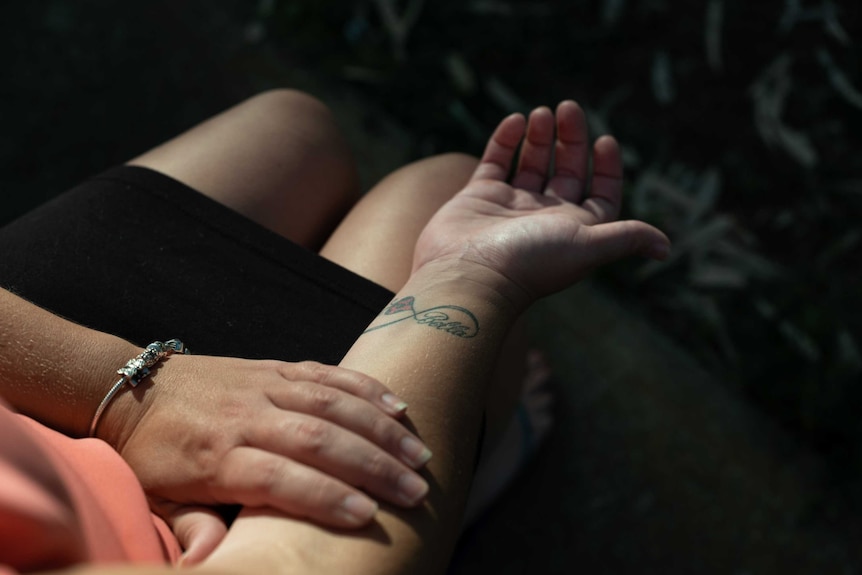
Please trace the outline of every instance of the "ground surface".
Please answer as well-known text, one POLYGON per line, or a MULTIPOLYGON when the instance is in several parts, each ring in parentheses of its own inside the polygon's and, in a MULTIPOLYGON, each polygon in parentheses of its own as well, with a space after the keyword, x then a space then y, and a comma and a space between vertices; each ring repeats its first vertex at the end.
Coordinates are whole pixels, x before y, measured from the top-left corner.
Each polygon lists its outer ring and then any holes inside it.
MULTIPOLYGON (((5 63, 0 91, 4 132, 0 142, 1 221, 6 221, 98 170, 117 164, 260 89, 287 85, 310 90, 331 104, 354 144, 366 183, 416 156, 452 148, 475 152, 489 125, 505 112, 574 95, 600 119, 594 131, 613 128, 627 143, 633 210, 674 231, 681 258, 659 270, 629 265, 544 303, 532 317, 535 339, 551 356, 558 378, 557 429, 530 469, 502 502, 465 536, 452 572, 549 573, 860 573, 858 505, 852 501, 858 463, 859 304, 858 243, 859 177, 853 166, 861 118, 850 94, 837 92, 822 55, 825 48, 852 88, 858 85, 858 49, 807 12, 801 23, 782 23, 790 2, 759 3, 746 11, 720 2, 690 3, 673 17, 665 2, 572 2, 568 9, 544 2, 440 2, 426 8, 400 49, 372 3, 150 1, 142 3, 44 1, 5 6, 0 28, 5 63), (715 6, 719 6, 723 43, 715 49, 715 6), (782 67, 784 53, 795 63, 795 76, 782 67), (761 125, 752 120, 760 87, 761 125), (761 196, 717 192, 762 189, 761 196), (764 131, 774 134, 772 148, 763 144, 764 131), (783 96, 788 111, 774 111, 783 96), (787 81, 797 89, 780 96, 787 81)), ((852 32, 857 15, 847 3, 840 22, 852 32)))

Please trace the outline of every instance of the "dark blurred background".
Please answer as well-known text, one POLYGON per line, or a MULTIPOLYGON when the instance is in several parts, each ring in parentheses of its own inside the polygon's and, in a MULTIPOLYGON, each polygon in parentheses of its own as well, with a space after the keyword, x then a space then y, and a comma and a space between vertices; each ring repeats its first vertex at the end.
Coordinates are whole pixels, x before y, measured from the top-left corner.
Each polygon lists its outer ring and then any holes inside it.
POLYGON ((859 1, 851 0, 568 0, 348 0, 172 1, 37 0, 4 4, 0 25, 3 59, 0 107, 0 225, 86 178, 145 150, 259 90, 282 86, 306 89, 332 105, 355 147, 366 184, 408 160, 453 149, 477 154, 494 124, 505 114, 574 97, 588 110, 593 136, 612 132, 625 145, 627 216, 645 219, 667 231, 676 245, 666 263, 624 262, 601 272, 593 282, 552 299, 533 314, 535 339, 551 354, 559 381, 558 429, 505 499, 465 536, 452 571, 494 570, 503 573, 859 573, 862 500, 862 271, 860 215, 862 211, 862 56, 859 1))

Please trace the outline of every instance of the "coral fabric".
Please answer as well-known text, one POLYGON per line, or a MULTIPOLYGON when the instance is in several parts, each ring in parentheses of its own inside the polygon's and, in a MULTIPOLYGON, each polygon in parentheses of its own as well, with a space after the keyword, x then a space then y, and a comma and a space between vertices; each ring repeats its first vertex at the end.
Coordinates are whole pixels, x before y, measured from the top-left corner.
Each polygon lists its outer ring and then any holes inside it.
POLYGON ((25 416, 14 413, 0 399, 0 574, 62 568, 79 563, 148 563, 165 564, 175 562, 181 553, 179 544, 165 523, 150 512, 143 492, 132 471, 110 446, 98 439, 74 439, 52 430, 25 416))

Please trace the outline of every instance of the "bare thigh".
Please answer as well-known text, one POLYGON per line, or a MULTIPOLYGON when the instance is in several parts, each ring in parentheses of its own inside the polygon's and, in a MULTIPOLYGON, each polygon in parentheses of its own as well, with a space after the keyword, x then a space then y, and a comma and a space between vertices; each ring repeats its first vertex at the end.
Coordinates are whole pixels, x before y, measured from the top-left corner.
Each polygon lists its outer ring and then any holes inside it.
POLYGON ((393 291, 398 291, 406 281, 411 271, 413 248, 418 237, 425 225, 441 206, 465 186, 479 160, 467 155, 454 153, 435 156, 412 163, 390 174, 367 193, 342 222, 320 251, 321 255, 393 291))
POLYGON ((257 95, 194 127, 186 132, 130 161, 129 164, 151 168, 182 182, 266 227, 308 248, 318 249, 359 196, 359 186, 353 157, 328 108, 310 95, 294 90, 273 90, 257 95))

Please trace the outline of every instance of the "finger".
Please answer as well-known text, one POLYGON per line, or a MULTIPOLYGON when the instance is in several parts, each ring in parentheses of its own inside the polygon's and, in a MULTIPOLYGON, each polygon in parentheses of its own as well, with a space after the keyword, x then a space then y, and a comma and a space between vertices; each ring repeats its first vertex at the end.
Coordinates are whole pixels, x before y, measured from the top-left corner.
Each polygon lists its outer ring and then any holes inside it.
POLYGON ((502 181, 507 180, 517 150, 525 131, 526 122, 522 114, 512 114, 502 120, 490 138, 484 152, 481 160, 472 176, 471 181, 487 179, 502 181))
POLYGON ((589 235, 588 242, 590 249, 582 253, 589 253, 590 260, 585 267, 593 267, 610 263, 623 258, 635 255, 661 260, 668 258, 670 247, 670 242, 666 235, 655 227, 637 220, 628 220, 601 224, 582 228, 589 235))
MULTIPOLYGON (((340 389, 312 383, 295 382, 267 393, 274 405, 285 411, 304 414, 326 421, 360 436, 375 444, 413 468, 418 468, 426 464, 431 458, 432 454, 425 444, 404 426, 381 411, 371 403, 360 397, 355 396, 340 389)), ((285 446, 290 439, 284 435, 281 439, 285 446)), ((283 418, 287 415, 278 413, 276 417, 283 418)), ((285 448, 276 450, 286 453, 285 448)), ((275 421, 271 425, 278 425, 275 421)))
POLYGON ((312 381, 318 384, 342 390, 355 396, 360 397, 373 404, 385 412, 395 417, 401 417, 407 409, 408 404, 377 380, 360 372, 310 361, 296 363, 280 363, 278 368, 282 376, 291 383, 300 380, 312 381))
POLYGON ((358 490, 317 470, 268 452, 250 447, 237 447, 229 452, 220 465, 214 490, 223 501, 255 507, 272 507, 298 518, 307 518, 322 525, 346 528, 362 527, 372 520, 378 509, 377 503, 358 490))
POLYGON ((615 221, 619 216, 622 196, 623 170, 620 147, 615 139, 610 136, 603 136, 595 142, 593 152, 593 174, 589 198, 583 202, 582 207, 594 215, 599 223, 615 221))
POLYGON ((554 134, 554 115, 548 107, 541 107, 534 110, 530 115, 526 131, 526 136, 522 147, 517 171, 512 181, 513 187, 536 193, 541 193, 547 180, 553 146, 554 134))
POLYGON ((355 487, 361 487, 373 495, 400 506, 412 506, 418 503, 428 491, 427 482, 414 471, 380 447, 358 435, 322 419, 296 413, 289 417, 260 417, 260 424, 245 432, 248 444, 313 468, 355 487))
POLYGON ((217 547, 227 533, 227 527, 221 517, 213 510, 205 507, 193 506, 173 506, 171 510, 163 516, 184 550, 179 562, 180 566, 190 566, 200 563, 217 547))
POLYGON ((569 100, 561 103, 556 109, 557 131, 557 138, 555 143, 554 166, 554 174, 546 187, 546 193, 555 195, 567 201, 576 203, 581 201, 587 174, 588 156, 588 142, 586 118, 583 111, 579 105, 573 101, 569 100))

